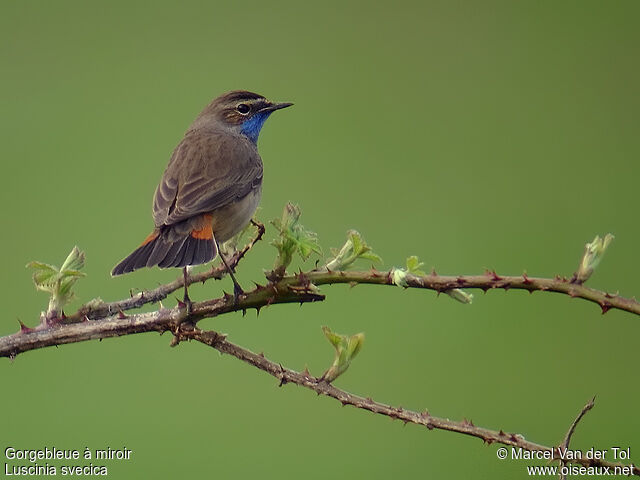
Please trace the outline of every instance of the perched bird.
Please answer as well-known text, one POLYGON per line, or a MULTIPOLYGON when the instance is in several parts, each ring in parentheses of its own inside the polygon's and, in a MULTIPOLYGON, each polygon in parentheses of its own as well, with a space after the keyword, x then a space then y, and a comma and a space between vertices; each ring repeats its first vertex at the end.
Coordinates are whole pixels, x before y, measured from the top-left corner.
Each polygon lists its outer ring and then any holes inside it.
MULTIPOLYGON (((272 103, 263 96, 247 91, 231 91, 213 100, 197 117, 175 149, 154 195, 152 212, 155 228, 136 250, 114 267, 111 273, 114 277, 144 267, 182 267, 185 283, 185 303, 190 304, 187 289, 187 266, 207 263, 217 256, 221 244, 241 231, 250 221, 260 200, 263 174, 263 165, 257 149, 258 136, 265 121, 274 111, 293 105, 289 103, 272 103)), ((236 299, 243 292, 223 257, 221 257, 233 280, 236 299)))

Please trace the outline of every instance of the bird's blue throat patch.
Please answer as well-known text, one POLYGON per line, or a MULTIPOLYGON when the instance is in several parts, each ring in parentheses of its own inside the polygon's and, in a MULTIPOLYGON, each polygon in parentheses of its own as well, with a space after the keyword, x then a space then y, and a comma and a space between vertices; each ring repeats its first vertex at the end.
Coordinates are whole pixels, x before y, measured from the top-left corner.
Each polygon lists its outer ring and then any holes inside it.
POLYGON ((258 137, 261 130, 266 120, 272 112, 268 110, 268 112, 257 113, 245 121, 242 125, 241 130, 242 134, 249 138, 253 143, 257 143, 258 137))

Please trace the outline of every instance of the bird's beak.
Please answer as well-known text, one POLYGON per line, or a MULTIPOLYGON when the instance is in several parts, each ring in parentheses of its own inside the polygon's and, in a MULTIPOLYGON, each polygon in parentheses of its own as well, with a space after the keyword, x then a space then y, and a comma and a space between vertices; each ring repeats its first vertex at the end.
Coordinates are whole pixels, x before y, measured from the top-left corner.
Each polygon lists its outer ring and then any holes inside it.
POLYGON ((270 112, 281 109, 286 108, 293 105, 293 103, 273 103, 260 109, 260 112, 270 112))

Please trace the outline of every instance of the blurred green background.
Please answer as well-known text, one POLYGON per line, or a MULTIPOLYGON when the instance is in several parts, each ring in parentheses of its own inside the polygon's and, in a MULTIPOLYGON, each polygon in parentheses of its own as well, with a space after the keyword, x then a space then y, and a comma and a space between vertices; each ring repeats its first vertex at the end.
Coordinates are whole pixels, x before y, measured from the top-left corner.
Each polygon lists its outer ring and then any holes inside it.
MULTIPOLYGON (((391 268, 413 253, 443 274, 480 273, 491 267, 504 274, 571 275, 587 240, 610 231, 617 238, 588 285, 632 297, 640 292, 637 209, 640 95, 638 1, 448 2, 321 2, 127 2, 3 1, 0 18, 0 133, 2 142, 2 335, 15 332, 18 318, 33 326, 48 299, 34 289, 24 264, 35 259, 59 265, 74 244, 87 251, 87 278, 79 283, 73 308, 96 296, 110 301, 175 278, 179 271, 148 270, 113 279, 108 271, 151 231, 150 200, 172 150, 191 121, 212 98, 230 89, 248 89, 296 106, 273 116, 264 128, 259 144, 266 171, 260 220, 275 219, 288 199, 301 204, 304 225, 317 232, 325 252, 343 243, 347 228, 357 228, 391 268)), ((277 387, 277 380, 197 343, 168 348, 170 337, 147 334, 45 349, 0 362, 0 445, 21 448, 131 448, 130 462, 108 462, 110 478, 234 477, 239 478, 471 478, 523 478, 527 462, 497 460, 494 446, 461 435, 409 426, 339 404, 294 386, 277 387)), ((638 317, 613 310, 603 317, 597 305, 552 294, 492 291, 466 306, 429 291, 404 291, 398 288, 323 286, 327 302, 299 307, 286 305, 204 321, 201 325, 228 333, 231 340, 294 369, 308 368, 317 376, 331 363, 333 352, 319 328, 324 324, 341 333, 366 332, 366 346, 337 386, 388 403, 525 435, 526 439, 550 445, 559 443, 580 407, 595 394, 597 406, 577 428, 572 447, 630 447, 634 462, 640 462, 637 415, 638 317)), ((275 251, 265 240, 238 269, 239 281, 248 286, 272 265, 275 251)), ((228 279, 192 289, 195 300, 217 297, 232 286, 228 279)))

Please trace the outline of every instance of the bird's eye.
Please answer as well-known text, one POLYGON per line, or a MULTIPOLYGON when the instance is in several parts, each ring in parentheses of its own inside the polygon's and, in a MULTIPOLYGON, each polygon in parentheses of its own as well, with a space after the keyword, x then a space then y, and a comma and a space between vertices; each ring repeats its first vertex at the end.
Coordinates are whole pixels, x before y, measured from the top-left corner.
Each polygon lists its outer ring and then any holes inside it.
POLYGON ((245 115, 250 112, 250 108, 247 104, 241 103, 236 108, 237 111, 242 114, 245 115))

